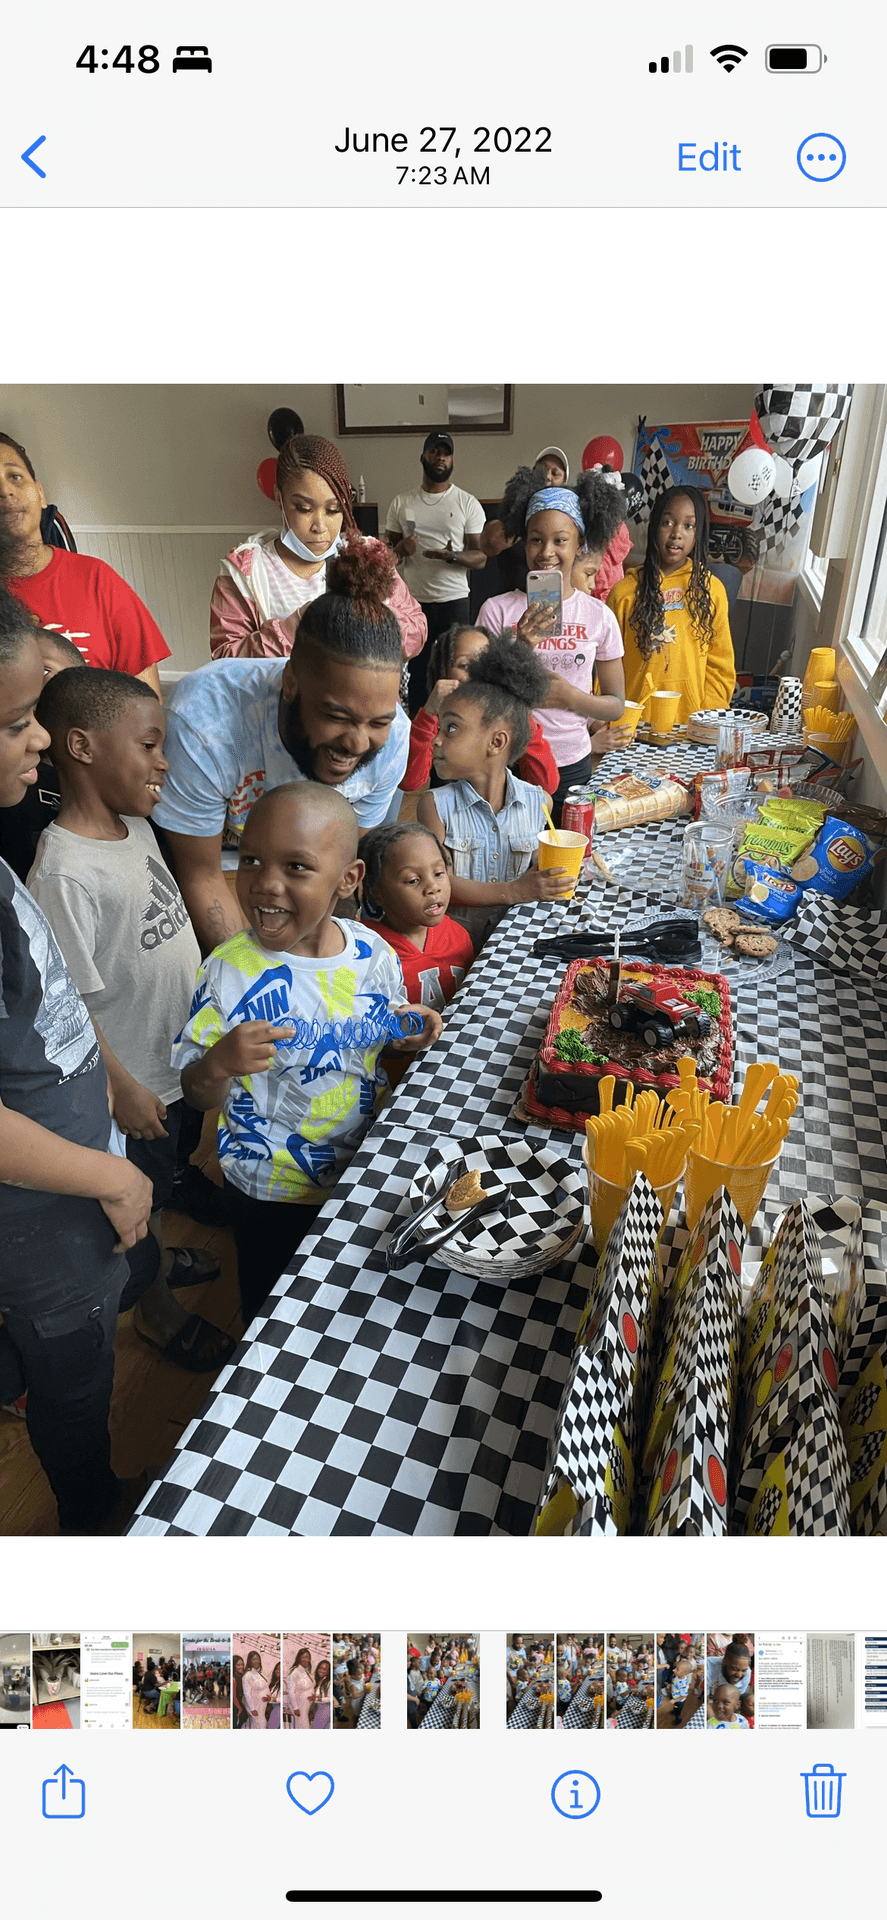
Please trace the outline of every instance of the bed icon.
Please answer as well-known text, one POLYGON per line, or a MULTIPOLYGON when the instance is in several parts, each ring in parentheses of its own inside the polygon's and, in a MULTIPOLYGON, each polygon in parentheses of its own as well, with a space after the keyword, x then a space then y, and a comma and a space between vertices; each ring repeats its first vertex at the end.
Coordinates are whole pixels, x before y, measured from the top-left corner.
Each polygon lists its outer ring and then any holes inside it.
POLYGON ((201 71, 212 72, 212 63, 207 46, 181 46, 176 48, 176 53, 171 65, 173 73, 180 71, 201 71))
POLYGON ((805 1781, 806 1812, 809 1818, 839 1817, 841 1811, 842 1783, 847 1774, 835 1771, 831 1763, 819 1763, 809 1772, 802 1772, 801 1776, 805 1781))

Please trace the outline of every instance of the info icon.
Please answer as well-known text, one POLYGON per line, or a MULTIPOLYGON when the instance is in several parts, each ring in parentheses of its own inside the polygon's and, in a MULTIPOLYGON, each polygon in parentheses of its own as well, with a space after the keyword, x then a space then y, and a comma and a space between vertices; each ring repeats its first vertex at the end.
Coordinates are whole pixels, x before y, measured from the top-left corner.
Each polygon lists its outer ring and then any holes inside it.
POLYGON ((581 1770, 573 1769, 558 1776, 551 1789, 551 1799, 556 1811, 565 1818, 578 1820, 585 1819, 595 1811, 600 1801, 600 1788, 593 1776, 581 1770))

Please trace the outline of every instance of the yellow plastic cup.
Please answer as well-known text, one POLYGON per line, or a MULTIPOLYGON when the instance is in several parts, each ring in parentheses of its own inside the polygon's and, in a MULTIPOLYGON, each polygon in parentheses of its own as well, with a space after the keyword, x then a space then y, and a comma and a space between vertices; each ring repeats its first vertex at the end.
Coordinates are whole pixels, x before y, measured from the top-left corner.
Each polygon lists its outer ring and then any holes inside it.
MULTIPOLYGON (((631 1177, 625 1185, 618 1185, 604 1179, 591 1164, 588 1155, 587 1137, 581 1150, 588 1181, 592 1240, 598 1256, 603 1258, 609 1235, 633 1183, 631 1177)), ((668 1219, 680 1179, 680 1172, 674 1180, 654 1190, 663 1212, 663 1228, 668 1219)))
POLYGON ((721 1186, 728 1192, 746 1227, 750 1229, 763 1197, 773 1169, 779 1157, 779 1152, 768 1162, 741 1167, 719 1163, 691 1149, 688 1155, 684 1178, 684 1197, 687 1226, 691 1233, 697 1224, 706 1205, 721 1186))
POLYGON ((630 730, 633 734, 646 710, 644 704, 626 700, 623 713, 618 720, 611 723, 614 729, 630 730))
POLYGON ((650 697, 650 725, 655 736, 662 737, 667 736, 675 726, 682 697, 681 692, 668 692, 658 689, 650 697))
POLYGON ((834 681, 836 674, 836 652, 834 648, 823 647, 813 649, 810 654, 803 678, 803 690, 805 697, 818 681, 834 681))
POLYGON ((841 689, 839 684, 834 681, 819 681, 814 684, 812 692, 812 706, 821 707, 837 714, 840 707, 841 689))
POLYGON ((589 844, 588 837, 571 831, 559 829, 556 837, 548 830, 538 835, 538 862, 540 870, 564 867, 574 876, 572 884, 563 892, 553 897, 560 899, 572 897, 589 844))

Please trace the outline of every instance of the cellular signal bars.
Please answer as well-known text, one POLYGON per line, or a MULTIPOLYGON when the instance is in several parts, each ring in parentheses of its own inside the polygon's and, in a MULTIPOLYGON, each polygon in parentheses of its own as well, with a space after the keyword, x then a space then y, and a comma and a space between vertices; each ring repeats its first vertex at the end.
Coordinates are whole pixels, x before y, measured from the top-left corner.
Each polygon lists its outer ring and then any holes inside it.
POLYGON ((666 74, 670 72, 679 73, 683 70, 687 73, 693 73, 693 45, 686 45, 682 56, 680 50, 675 50, 671 56, 665 55, 660 58, 658 62, 653 60, 648 63, 649 72, 666 74))

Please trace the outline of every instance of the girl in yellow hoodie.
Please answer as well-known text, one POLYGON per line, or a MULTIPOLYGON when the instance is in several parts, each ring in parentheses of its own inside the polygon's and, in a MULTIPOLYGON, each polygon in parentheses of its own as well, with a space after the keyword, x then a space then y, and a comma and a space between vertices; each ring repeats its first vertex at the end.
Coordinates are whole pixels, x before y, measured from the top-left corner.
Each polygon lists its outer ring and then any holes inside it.
POLYGON ((682 693, 677 719, 683 723, 694 710, 728 707, 737 680, 725 589, 708 567, 709 518, 704 494, 696 488, 669 489, 656 500, 650 517, 645 561, 614 586, 607 603, 617 620, 623 636, 626 699, 642 703, 657 689, 682 693))

